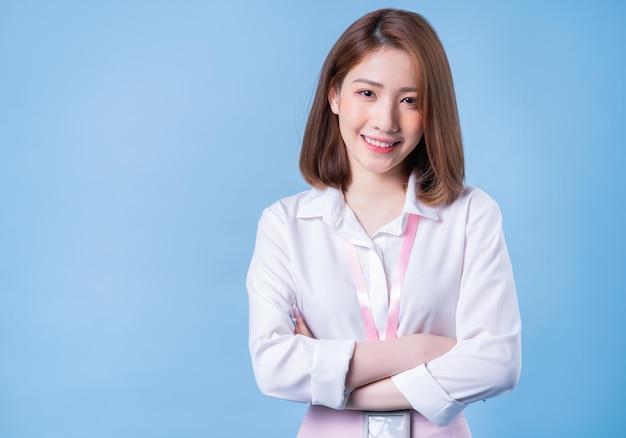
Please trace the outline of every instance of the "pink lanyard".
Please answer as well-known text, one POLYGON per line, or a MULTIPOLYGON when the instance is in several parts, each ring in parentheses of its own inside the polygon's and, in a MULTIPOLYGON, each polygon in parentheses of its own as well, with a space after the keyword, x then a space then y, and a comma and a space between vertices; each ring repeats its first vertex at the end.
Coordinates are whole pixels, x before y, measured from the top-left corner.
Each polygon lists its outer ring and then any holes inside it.
MULTIPOLYGON (((419 216, 410 214, 404 234, 397 268, 391 288, 385 339, 393 339, 397 337, 397 330, 399 322, 400 302, 401 291, 417 229, 419 216)), ((375 324, 370 301, 363 274, 355 246, 346 240, 344 241, 349 265, 357 293, 368 341, 374 342, 379 340, 379 335, 375 324)))

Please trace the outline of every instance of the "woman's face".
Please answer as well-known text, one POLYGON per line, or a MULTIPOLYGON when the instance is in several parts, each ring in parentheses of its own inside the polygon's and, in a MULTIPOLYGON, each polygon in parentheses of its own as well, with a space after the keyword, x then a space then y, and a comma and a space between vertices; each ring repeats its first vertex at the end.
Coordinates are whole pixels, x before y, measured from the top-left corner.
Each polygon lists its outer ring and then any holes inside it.
POLYGON ((402 50, 390 48, 381 48, 368 56, 348 72, 339 90, 332 89, 329 96, 330 109, 338 116, 341 135, 346 147, 353 179, 362 174, 402 177, 401 164, 404 160, 417 145, 423 134, 422 116, 418 108, 418 87, 416 70, 408 54, 402 50))

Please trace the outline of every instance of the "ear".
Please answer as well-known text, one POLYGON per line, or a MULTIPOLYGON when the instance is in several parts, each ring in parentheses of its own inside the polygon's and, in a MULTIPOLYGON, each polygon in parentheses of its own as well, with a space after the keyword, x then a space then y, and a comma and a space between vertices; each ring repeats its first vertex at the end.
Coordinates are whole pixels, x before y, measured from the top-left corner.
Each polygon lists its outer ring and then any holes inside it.
POLYGON ((337 87, 333 86, 330 90, 328 98, 328 101, 332 112, 336 115, 338 115, 339 111, 339 98, 340 90, 337 89, 337 87))

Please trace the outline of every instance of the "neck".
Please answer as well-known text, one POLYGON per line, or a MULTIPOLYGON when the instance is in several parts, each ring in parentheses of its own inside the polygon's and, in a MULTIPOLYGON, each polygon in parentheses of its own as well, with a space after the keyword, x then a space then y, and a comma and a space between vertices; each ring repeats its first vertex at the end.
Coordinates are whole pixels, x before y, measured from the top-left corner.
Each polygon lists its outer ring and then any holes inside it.
POLYGON ((354 179, 344 193, 345 199, 366 232, 371 236, 384 225, 401 214, 405 198, 405 181, 398 175, 393 176, 371 175, 361 175, 354 179))
POLYGON ((345 191, 346 197, 356 197, 363 200, 378 201, 382 199, 387 199, 399 196, 404 197, 406 186, 406 182, 400 174, 388 175, 380 175, 367 174, 355 176, 345 191))

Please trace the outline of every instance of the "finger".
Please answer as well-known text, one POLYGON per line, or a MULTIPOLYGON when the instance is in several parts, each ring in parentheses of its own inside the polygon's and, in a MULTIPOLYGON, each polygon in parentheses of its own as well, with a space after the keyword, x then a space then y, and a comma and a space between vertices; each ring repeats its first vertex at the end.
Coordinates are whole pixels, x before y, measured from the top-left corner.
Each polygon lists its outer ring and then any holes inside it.
POLYGON ((303 335, 310 338, 314 338, 314 337, 308 326, 305 321, 298 309, 295 305, 292 305, 292 314, 289 315, 291 319, 294 324, 294 333, 303 335))
POLYGON ((310 337, 312 338, 313 336, 307 325, 301 315, 297 315, 295 316, 296 322, 296 329, 297 327, 299 333, 305 336, 310 337))

